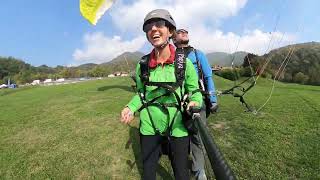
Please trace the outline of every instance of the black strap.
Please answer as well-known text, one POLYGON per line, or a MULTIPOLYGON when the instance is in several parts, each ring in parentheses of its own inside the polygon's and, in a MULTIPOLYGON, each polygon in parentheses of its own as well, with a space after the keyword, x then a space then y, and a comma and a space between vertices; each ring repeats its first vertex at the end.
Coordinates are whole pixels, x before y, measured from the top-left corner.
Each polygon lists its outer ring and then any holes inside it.
POLYGON ((148 55, 143 56, 140 61, 139 63, 140 65, 140 69, 141 73, 140 74, 140 78, 142 82, 148 82, 149 80, 149 60, 150 54, 146 54, 148 55))
POLYGON ((199 85, 199 86, 202 91, 201 91, 203 95, 208 94, 207 89, 207 83, 204 77, 204 76, 201 64, 198 57, 198 53, 197 49, 196 49, 191 46, 189 46, 185 48, 185 54, 187 58, 188 56, 191 52, 194 52, 195 53, 197 69, 198 69, 199 85), (202 84, 201 82, 202 80, 202 84))
MULTIPOLYGON (((152 126, 155 131, 156 134, 160 134, 160 130, 157 128, 156 127, 153 120, 152 119, 151 113, 150 112, 148 106, 146 106, 146 102, 147 104, 145 97, 145 93, 143 92, 138 92, 138 94, 142 103, 142 107, 145 108, 146 108, 148 115, 150 119, 151 123, 152 126)), ((142 110, 141 107, 138 111, 140 112, 142 110)), ((141 121, 140 124, 141 126, 141 121)))
POLYGON ((205 78, 204 77, 204 76, 201 64, 198 58, 198 53, 196 49, 194 49, 194 51, 196 59, 197 66, 198 70, 199 78, 199 84, 201 91, 202 89, 202 94, 208 94, 207 89, 207 83, 205 78), (203 84, 200 83, 201 79, 203 83, 203 84))
POLYGON ((185 78, 186 59, 186 56, 183 48, 178 48, 176 49, 175 60, 175 69, 176 83, 181 87, 185 78))
POLYGON ((201 91, 200 89, 197 89, 191 92, 192 95, 198 92, 202 92, 201 91))
POLYGON ((189 47, 184 47, 186 57, 188 57, 189 53, 193 51, 195 49, 191 46, 187 46, 189 47))
MULTIPOLYGON (((159 83, 168 84, 172 86, 181 86, 184 80, 185 76, 186 60, 185 62, 186 57, 185 52, 183 48, 178 48, 176 49, 174 65, 175 65, 175 71, 176 81, 175 83, 165 82, 156 82, 159 83)), ((139 63, 140 65, 141 74, 140 75, 141 80, 144 84, 148 85, 148 83, 154 83, 149 81, 150 70, 149 65, 150 54, 143 56, 139 63)))
MULTIPOLYGON (((143 106, 137 110, 140 112, 142 109, 154 104, 161 104, 155 101, 164 96, 172 95, 170 94, 172 93, 168 92, 164 94, 156 97, 154 99, 150 100, 147 102, 143 103, 143 106)), ((167 107, 172 107, 172 104, 174 104, 176 107, 177 103, 164 103, 162 104, 167 107)))

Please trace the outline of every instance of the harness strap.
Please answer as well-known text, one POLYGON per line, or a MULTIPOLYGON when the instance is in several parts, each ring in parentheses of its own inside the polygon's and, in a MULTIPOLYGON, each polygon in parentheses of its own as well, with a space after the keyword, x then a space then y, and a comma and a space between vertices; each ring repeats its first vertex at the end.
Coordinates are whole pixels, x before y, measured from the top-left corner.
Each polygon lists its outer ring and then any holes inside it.
POLYGON ((179 110, 182 114, 182 100, 181 102, 182 94, 182 88, 185 77, 185 73, 186 61, 185 63, 186 56, 183 48, 177 48, 175 56, 175 70, 176 82, 155 82, 149 81, 150 70, 149 65, 150 54, 143 56, 140 62, 140 68, 141 72, 140 77, 144 84, 144 88, 143 92, 139 93, 139 96, 142 102, 142 107, 137 111, 140 111, 145 108, 146 108, 152 125, 156 132, 157 133, 161 134, 158 128, 156 128, 152 117, 148 107, 151 106, 156 106, 160 108, 165 114, 169 114, 168 107, 176 107, 177 110, 171 122, 169 115, 167 120, 168 124, 167 128, 164 133, 166 136, 170 136, 173 125, 179 110), (163 95, 159 96, 147 101, 145 95, 146 90, 146 86, 155 86, 159 87, 154 90, 154 91, 160 88, 163 88, 169 92, 163 94, 163 95), (173 93, 177 102, 175 103, 162 103, 156 102, 160 97, 172 95, 173 93), (181 98, 176 91, 180 86, 181 98))
POLYGON ((191 91, 191 94, 195 94, 195 93, 199 92, 203 93, 202 92, 200 89, 195 89, 197 90, 191 91))
MULTIPOLYGON (((154 129, 156 134, 160 134, 160 130, 157 128, 156 127, 152 119, 151 113, 150 112, 148 106, 145 107, 151 122, 151 124, 153 128, 154 129)), ((143 105, 144 107, 146 103, 145 98, 143 93, 138 92, 140 98, 143 105)), ((139 112, 141 111, 139 108, 139 112)))

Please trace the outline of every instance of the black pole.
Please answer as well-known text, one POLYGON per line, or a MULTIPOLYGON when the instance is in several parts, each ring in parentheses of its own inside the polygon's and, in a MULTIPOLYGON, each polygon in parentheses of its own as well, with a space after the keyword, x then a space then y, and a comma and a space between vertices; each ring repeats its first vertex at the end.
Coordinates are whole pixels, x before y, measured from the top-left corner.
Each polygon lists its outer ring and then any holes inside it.
POLYGON ((193 118, 195 119, 196 124, 198 127, 200 134, 202 140, 204 145, 211 164, 212 168, 213 171, 217 180, 234 180, 236 179, 231 169, 225 160, 217 145, 215 143, 212 137, 208 131, 206 127, 202 121, 199 113, 195 113, 193 118))

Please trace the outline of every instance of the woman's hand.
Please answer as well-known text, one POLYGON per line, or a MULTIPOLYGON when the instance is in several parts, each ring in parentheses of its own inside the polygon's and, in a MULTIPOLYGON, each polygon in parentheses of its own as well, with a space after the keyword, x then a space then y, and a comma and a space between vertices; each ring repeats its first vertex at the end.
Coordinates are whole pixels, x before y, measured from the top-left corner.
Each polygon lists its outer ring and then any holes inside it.
POLYGON ((133 112, 127 107, 126 107, 122 110, 121 115, 121 119, 120 121, 125 124, 127 124, 131 122, 134 118, 133 112))
POLYGON ((194 101, 190 101, 187 106, 187 112, 190 108, 191 107, 199 106, 199 104, 198 103, 194 101))

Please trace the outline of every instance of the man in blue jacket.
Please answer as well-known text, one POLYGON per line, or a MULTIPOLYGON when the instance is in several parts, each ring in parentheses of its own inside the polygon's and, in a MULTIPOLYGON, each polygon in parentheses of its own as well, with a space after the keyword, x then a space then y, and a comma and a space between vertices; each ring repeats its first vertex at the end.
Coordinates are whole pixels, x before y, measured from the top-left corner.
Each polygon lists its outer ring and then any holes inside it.
MULTIPOLYGON (((173 40, 176 47, 180 48, 184 48, 187 56, 192 62, 198 74, 199 78, 199 84, 201 89, 203 93, 203 97, 206 97, 205 102, 202 107, 202 109, 200 113, 202 122, 203 121, 205 125, 207 121, 207 116, 211 113, 215 113, 218 108, 217 100, 214 83, 212 77, 212 70, 210 65, 204 53, 190 46, 189 43, 188 31, 184 29, 178 29, 175 36, 173 40)), ((199 133, 191 135, 191 145, 192 167, 192 171, 197 180, 205 180, 207 179, 204 168, 205 161, 204 158, 204 150, 202 142, 199 133)))

